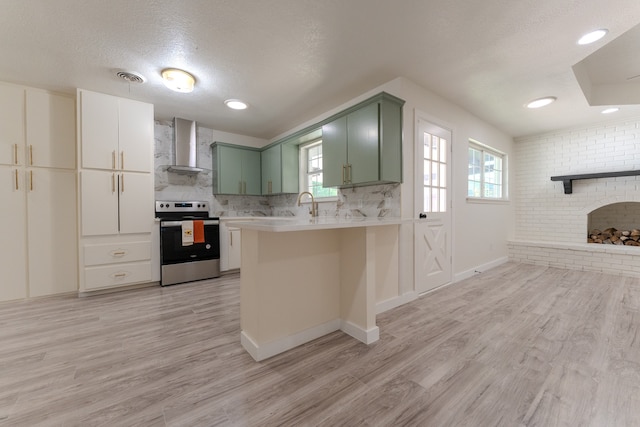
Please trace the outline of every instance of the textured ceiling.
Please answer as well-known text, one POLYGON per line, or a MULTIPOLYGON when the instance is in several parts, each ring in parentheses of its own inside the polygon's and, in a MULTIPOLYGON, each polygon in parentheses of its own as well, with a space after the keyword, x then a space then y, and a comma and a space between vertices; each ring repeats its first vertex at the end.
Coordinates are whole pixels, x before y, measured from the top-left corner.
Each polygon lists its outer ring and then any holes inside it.
MULTIPOLYGON (((155 103, 157 118, 185 117, 215 129, 269 139, 396 77, 403 76, 448 99, 513 136, 521 136, 604 120, 599 107, 589 105, 571 68, 640 22, 640 3, 636 0, 464 0, 182 0, 0 0, 0 58, 0 80, 70 92, 78 87, 155 103), (172 93, 163 86, 158 72, 167 67, 184 68, 197 76, 197 89, 191 94, 172 93), (609 36, 592 46, 578 46, 575 41, 584 33, 597 28, 609 28, 609 36), (117 69, 136 71, 146 77, 147 83, 132 86, 114 76, 117 69), (558 96, 558 101, 547 108, 531 111, 522 107, 528 100, 549 95, 558 96), (247 111, 233 111, 222 105, 226 98, 241 98, 251 105, 247 111)), ((616 117, 640 116, 640 107, 629 104, 616 117)), ((619 56, 609 60, 611 69, 617 69, 619 56)))

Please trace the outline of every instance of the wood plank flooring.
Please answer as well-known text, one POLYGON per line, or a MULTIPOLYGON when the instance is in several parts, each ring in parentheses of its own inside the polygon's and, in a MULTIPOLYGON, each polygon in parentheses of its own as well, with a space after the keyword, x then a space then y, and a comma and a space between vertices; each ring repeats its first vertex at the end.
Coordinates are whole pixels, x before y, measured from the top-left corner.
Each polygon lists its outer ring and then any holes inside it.
POLYGON ((239 275, 164 288, 149 288, 85 298, 69 296, 0 304, 0 427, 9 426, 557 426, 640 426, 640 279, 509 263, 432 293, 378 316, 382 339, 369 347, 339 331, 257 364, 239 345, 239 275))

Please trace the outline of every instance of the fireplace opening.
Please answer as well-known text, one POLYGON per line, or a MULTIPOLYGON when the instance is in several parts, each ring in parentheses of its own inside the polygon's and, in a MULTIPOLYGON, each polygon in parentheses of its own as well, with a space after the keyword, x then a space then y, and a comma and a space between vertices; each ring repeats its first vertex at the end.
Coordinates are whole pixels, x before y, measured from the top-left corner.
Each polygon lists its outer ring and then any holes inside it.
POLYGON ((640 246, 640 202, 620 202, 606 205, 594 210, 588 214, 588 218, 587 243, 640 246))

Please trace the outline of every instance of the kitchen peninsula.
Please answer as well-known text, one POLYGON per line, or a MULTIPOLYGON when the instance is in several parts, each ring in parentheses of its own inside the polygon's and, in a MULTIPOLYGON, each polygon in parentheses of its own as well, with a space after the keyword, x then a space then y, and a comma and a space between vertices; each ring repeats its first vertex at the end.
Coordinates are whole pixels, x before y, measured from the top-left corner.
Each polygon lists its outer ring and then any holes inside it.
POLYGON ((233 223, 241 229, 242 241, 241 303, 241 343, 256 361, 260 361, 339 329, 367 344, 377 341, 380 334, 375 322, 376 290, 398 286, 398 230, 401 219, 356 218, 352 219, 322 218, 307 219, 267 219, 233 223))

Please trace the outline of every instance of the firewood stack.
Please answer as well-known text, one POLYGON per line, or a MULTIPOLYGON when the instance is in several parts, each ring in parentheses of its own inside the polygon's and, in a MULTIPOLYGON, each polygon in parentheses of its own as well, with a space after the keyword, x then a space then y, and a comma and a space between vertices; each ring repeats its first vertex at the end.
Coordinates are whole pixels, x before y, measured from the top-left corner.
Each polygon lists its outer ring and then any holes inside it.
POLYGON ((588 243, 612 244, 617 245, 640 246, 640 230, 636 229, 630 230, 618 230, 615 228, 608 228, 602 231, 598 229, 591 230, 588 236, 588 243))

